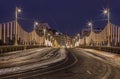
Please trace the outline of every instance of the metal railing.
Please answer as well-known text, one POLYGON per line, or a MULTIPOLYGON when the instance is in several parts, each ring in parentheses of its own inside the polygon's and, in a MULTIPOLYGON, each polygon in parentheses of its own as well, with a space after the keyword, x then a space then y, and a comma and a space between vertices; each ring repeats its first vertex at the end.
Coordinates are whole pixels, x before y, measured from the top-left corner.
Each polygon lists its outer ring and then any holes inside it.
POLYGON ((112 47, 100 46, 80 46, 80 48, 95 49, 96 50, 104 51, 117 54, 120 54, 120 47, 112 47))
POLYGON ((15 51, 23 50, 35 48, 45 47, 46 46, 34 45, 26 45, 28 46, 22 45, 17 46, 9 45, 7 46, 0 46, 0 53, 3 53, 15 51))

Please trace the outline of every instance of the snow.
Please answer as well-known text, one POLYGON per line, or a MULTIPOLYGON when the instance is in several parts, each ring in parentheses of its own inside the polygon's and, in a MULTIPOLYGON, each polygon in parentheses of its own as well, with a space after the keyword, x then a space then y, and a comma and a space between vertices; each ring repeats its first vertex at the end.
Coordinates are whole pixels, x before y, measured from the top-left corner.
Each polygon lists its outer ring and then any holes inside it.
POLYGON ((106 61, 110 64, 112 65, 120 68, 120 55, 114 53, 102 51, 100 51, 92 49, 85 49, 79 48, 85 51, 89 51, 91 54, 95 54, 96 55, 100 58, 101 58, 106 61))
MULTIPOLYGON (((0 75, 10 73, 21 71, 27 71, 25 70, 35 69, 39 67, 39 68, 42 67, 43 69, 43 66, 48 67, 47 65, 51 64, 64 60, 66 57, 66 53, 65 49, 61 49, 57 52, 59 53, 54 57, 51 56, 52 58, 48 60, 42 62, 38 62, 33 64, 29 64, 17 67, 12 67, 8 68, 0 69, 0 75)), ((40 49, 38 50, 32 51, 34 52, 44 50, 46 49, 40 49)), ((14 57, 19 57, 19 55, 18 55, 14 57)), ((9 57, 8 56, 8 58, 9 58, 9 57)))
POLYGON ((21 53, 19 52, 17 52, 17 54, 10 55, 6 56, 0 57, 0 61, 12 59, 24 56, 28 55, 33 54, 38 51, 42 51, 47 48, 43 48, 41 49, 36 49, 29 52, 30 51, 21 51, 21 53), (24 53, 23 54, 23 52, 24 52, 24 53))

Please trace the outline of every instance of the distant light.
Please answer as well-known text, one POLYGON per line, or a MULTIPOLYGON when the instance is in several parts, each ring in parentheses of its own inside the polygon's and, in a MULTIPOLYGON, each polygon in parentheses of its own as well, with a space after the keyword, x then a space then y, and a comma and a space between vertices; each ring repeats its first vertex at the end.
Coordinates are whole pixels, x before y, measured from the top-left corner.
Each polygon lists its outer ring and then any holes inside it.
POLYGON ((108 13, 108 9, 104 9, 103 13, 106 14, 108 13))
POLYGON ((54 33, 57 35, 59 35, 59 32, 54 33))
POLYGON ((18 12, 20 13, 21 11, 22 10, 18 8, 18 12))
POLYGON ((35 21, 35 25, 38 25, 40 23, 36 22, 35 21))
POLYGON ((88 26, 92 26, 92 22, 88 22, 88 26))
POLYGON ((48 35, 49 36, 50 36, 49 32, 48 35))
POLYGON ((50 40, 51 39, 54 37, 50 36, 50 40))
POLYGON ((46 29, 44 27, 43 31, 46 32, 46 29))
POLYGON ((77 39, 77 36, 74 38, 77 39))
POLYGON ((80 36, 79 32, 77 35, 78 36, 80 36))

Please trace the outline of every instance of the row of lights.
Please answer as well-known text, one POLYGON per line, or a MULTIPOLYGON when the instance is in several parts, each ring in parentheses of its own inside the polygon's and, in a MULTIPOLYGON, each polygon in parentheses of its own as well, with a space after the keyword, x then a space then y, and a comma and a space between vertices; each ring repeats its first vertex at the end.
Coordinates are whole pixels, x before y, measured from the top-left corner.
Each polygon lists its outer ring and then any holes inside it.
MULTIPOLYGON (((110 22, 110 10, 111 9, 107 8, 103 10, 103 14, 106 15, 107 15, 108 19, 108 25, 110 22)), ((94 22, 90 21, 86 24, 90 27, 91 27, 91 33, 93 30, 93 23, 94 22)), ((80 40, 80 34, 78 33, 76 37, 73 39, 74 41, 77 40, 78 37, 80 40)), ((111 46, 109 44, 109 40, 108 42, 108 46, 111 46)), ((108 29, 109 31, 109 28, 108 29)))
MULTIPOLYGON (((103 12, 103 14, 109 16, 107 17, 111 17, 109 15, 109 9, 104 9, 103 12)), ((86 24, 90 27, 91 27, 91 32, 93 29, 93 23, 94 22, 90 21, 86 24)), ((78 37, 80 34, 77 34, 78 37)), ((108 20, 109 20, 109 19, 108 18, 108 20)))
MULTIPOLYGON (((16 7, 15 14, 16 27, 17 27, 18 13, 19 15, 22 11, 20 8, 16 7)), ((18 45, 17 40, 17 29, 16 29, 15 40, 15 41, 14 45, 18 45)), ((36 20, 34 23, 34 31, 36 27, 36 26, 40 25, 39 24, 36 20)), ((44 35, 44 39, 46 39, 46 35, 45 37, 46 33, 46 29, 45 28, 43 29, 44 35)), ((49 33, 48 35, 50 35, 49 33)))

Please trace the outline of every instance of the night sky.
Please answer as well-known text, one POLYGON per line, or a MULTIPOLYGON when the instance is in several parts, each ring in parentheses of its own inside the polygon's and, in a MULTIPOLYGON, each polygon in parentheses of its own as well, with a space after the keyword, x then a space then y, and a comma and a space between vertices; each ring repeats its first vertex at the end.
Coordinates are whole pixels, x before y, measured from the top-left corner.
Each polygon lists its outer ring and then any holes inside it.
MULTIPOLYGON (((14 20, 15 7, 17 6, 21 8, 22 9, 22 13, 19 15, 19 19, 22 21, 28 23, 23 25, 24 29, 28 30, 27 31, 32 29, 33 27, 32 23, 33 23, 34 20, 36 20, 40 22, 48 22, 51 28, 55 29, 66 34, 73 35, 74 35, 79 32, 84 28, 88 28, 87 23, 89 20, 93 20, 94 24, 94 27, 104 27, 107 21, 105 19, 107 18, 102 14, 102 10, 107 7, 108 3, 108 0, 0 0, 0 23, 9 21, 14 20)), ((120 25, 120 0, 110 0, 110 4, 111 14, 111 22, 117 25, 120 25)))

